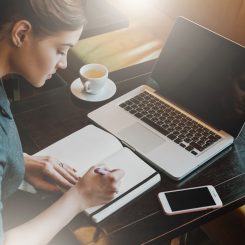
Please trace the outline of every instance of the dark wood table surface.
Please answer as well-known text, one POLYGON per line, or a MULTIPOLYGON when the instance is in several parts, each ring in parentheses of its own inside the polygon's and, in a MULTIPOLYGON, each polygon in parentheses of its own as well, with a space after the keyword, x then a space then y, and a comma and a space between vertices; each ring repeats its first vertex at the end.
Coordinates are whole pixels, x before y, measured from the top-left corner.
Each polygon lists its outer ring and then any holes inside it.
MULTIPOLYGON (((160 184, 155 187, 127 205, 98 225, 94 224, 89 218, 82 214, 76 217, 70 225, 71 229, 75 231, 76 236, 83 241, 83 227, 90 228, 91 237, 85 237, 86 243, 95 244, 120 245, 127 245, 150 244, 150 245, 161 244, 165 241, 192 229, 244 204, 245 200, 245 133, 244 130, 232 146, 180 182, 174 181, 164 174, 161 174, 162 179, 160 184), (165 216, 157 199, 157 193, 161 191, 189 187, 204 185, 210 184, 215 186, 224 204, 223 208, 216 210, 173 216, 165 216)), ((92 103, 85 102, 77 99, 72 95, 68 86, 64 86, 38 95, 25 100, 13 102, 12 108, 19 131, 23 146, 24 151, 31 154, 42 149, 90 123, 87 117, 87 113, 109 101, 92 103)), ((117 91, 113 99, 135 87, 146 82, 149 76, 155 61, 151 61, 113 72, 109 76, 117 85, 117 91)))

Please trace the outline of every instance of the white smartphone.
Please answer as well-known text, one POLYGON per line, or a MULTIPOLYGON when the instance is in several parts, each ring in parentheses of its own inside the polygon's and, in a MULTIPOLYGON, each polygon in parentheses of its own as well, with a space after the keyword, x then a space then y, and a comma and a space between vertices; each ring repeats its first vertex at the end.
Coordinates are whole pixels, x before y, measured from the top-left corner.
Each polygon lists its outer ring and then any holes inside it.
POLYGON ((205 186, 196 187, 192 188, 182 189, 171 191, 161 192, 157 195, 164 211, 167 215, 172 215, 185 213, 204 210, 217 208, 222 207, 222 202, 218 194, 213 186, 209 185, 205 186))

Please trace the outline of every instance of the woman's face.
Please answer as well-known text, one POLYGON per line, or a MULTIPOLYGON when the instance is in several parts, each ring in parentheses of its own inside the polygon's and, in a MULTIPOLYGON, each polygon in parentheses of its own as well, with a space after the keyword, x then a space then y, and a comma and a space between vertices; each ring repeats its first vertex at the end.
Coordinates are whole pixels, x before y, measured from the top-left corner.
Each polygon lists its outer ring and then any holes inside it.
POLYGON ((78 41, 82 31, 82 27, 81 29, 74 31, 69 31, 57 33, 55 36, 50 36, 42 38, 38 38, 30 34, 24 39, 22 46, 15 50, 15 52, 12 56, 11 61, 11 65, 15 73, 22 75, 27 81, 35 87, 40 87, 44 85, 46 80, 51 78, 52 76, 59 68, 64 69, 67 67, 67 53, 70 47, 74 46, 77 41, 78 41))

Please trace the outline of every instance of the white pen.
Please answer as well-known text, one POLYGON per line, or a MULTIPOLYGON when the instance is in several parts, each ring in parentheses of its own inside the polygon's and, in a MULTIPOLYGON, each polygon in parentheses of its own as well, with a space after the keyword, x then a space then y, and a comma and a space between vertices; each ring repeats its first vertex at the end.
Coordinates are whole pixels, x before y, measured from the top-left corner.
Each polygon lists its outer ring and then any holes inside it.
POLYGON ((110 172, 111 172, 111 171, 105 168, 97 167, 99 168, 95 168, 94 171, 96 173, 101 175, 105 175, 110 172))

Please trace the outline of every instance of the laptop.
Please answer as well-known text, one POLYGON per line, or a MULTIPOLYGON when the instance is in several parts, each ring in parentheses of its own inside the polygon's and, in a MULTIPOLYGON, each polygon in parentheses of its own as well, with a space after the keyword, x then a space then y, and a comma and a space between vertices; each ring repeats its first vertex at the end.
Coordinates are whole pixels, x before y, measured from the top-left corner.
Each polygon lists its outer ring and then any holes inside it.
POLYGON ((142 84, 151 84, 155 86, 143 85, 106 104, 87 115, 90 119, 117 137, 128 146, 152 164, 175 180, 180 180, 202 165, 232 144, 243 128, 245 116, 245 48, 204 27, 180 16, 176 21, 148 81, 142 81, 142 84))

